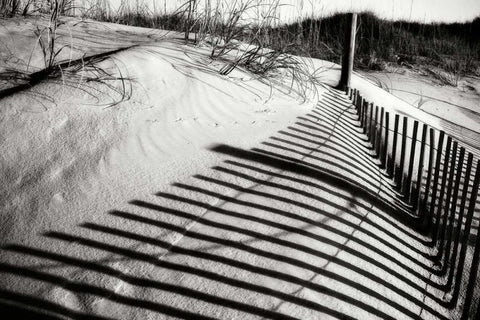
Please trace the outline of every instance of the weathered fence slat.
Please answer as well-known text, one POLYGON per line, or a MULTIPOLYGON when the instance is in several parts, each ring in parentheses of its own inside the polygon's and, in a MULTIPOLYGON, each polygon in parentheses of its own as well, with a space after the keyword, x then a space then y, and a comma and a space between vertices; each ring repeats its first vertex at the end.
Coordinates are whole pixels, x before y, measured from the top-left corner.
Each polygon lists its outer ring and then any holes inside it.
MULTIPOLYGON (((442 218, 442 227, 440 233, 440 237, 438 243, 437 253, 435 259, 437 261, 442 261, 444 244, 446 237, 446 233, 453 227, 448 225, 450 219, 450 215, 451 211, 449 210, 452 197, 453 187, 453 183, 455 178, 455 174, 457 158, 458 143, 455 141, 453 144, 451 160, 450 166, 446 197, 446 202, 444 208, 444 214, 442 218)), ((437 245, 435 242, 433 245, 437 245)))
POLYGON ((389 136, 389 112, 385 112, 385 136, 382 150, 383 149, 381 157, 381 167, 382 169, 386 169, 387 174, 388 174, 389 152, 388 154, 389 136))
POLYGON ((378 159, 382 159, 382 142, 384 138, 383 136, 384 116, 384 109, 382 106, 380 109, 380 122, 377 131, 376 144, 376 148, 375 153, 376 151, 376 156, 378 159))
POLYGON ((371 141, 375 156, 376 158, 377 152, 376 144, 377 140, 377 131, 379 112, 379 108, 377 104, 375 107, 375 114, 373 122, 372 132, 371 137, 371 141))
POLYGON ((357 92, 355 100, 355 103, 357 111, 359 115, 359 120, 361 124, 362 122, 362 109, 360 101, 361 101, 360 95, 358 91, 357 92))
POLYGON ((354 100, 354 104, 359 115, 359 120, 360 118, 361 111, 359 107, 359 93, 355 88, 354 100))
POLYGON ((419 165, 417 175, 416 189, 415 192, 412 192, 413 197, 410 199, 413 206, 413 209, 416 210, 418 206, 417 203, 421 196, 421 192, 423 179, 422 180, 423 175, 424 161, 425 151, 426 139, 428 132, 428 127, 425 123, 423 126, 422 133, 422 138, 420 148, 419 165))
POLYGON ((369 109, 368 107, 369 105, 367 100, 364 100, 363 104, 364 106, 364 117, 363 128, 363 132, 365 135, 366 133, 368 138, 368 134, 367 127, 368 129, 368 123, 369 109))
POLYGON ((361 110, 361 124, 362 132, 364 132, 365 122, 365 112, 366 114, 365 105, 364 101, 365 102, 361 96, 360 97, 359 103, 361 110))
POLYGON ((357 107, 360 111, 360 113, 363 117, 363 99, 360 93, 358 93, 357 102, 357 107))
POLYGON ((419 215, 422 219, 422 221, 424 220, 426 216, 425 214, 427 209, 427 205, 429 196, 431 181, 432 174, 433 170, 434 152, 434 139, 435 141, 434 133, 434 129, 430 127, 429 135, 430 139, 429 140, 429 146, 430 146, 429 150, 428 165, 426 182, 425 187, 424 197, 420 197, 419 200, 419 215))
MULTIPOLYGON (((443 163, 443 168, 441 180, 440 193, 438 200, 439 204, 435 216, 435 223, 432 234, 432 242, 435 244, 438 238, 438 233, 440 225, 441 213, 444 208, 443 203, 445 192, 445 187, 447 182, 450 158, 452 139, 449 135, 447 140, 445 157, 443 163)), ((451 167, 454 168, 454 161, 451 167)))
POLYGON ((372 140, 373 138, 373 103, 369 103, 369 119, 367 131, 368 141, 372 143, 373 146, 372 140))
POLYGON ((447 236, 445 243, 445 257, 444 261, 448 261, 450 254, 451 246, 451 242, 454 228, 455 218, 457 210, 457 204, 459 191, 461 182, 462 170, 464 161, 465 149, 461 146, 460 151, 455 179, 455 186, 454 184, 452 199, 450 211, 451 211, 450 215, 450 219, 448 231, 447 236))
POLYGON ((432 224, 433 215, 436 205, 437 194, 438 184, 440 172, 441 160, 442 156, 443 144, 445 133, 442 131, 440 131, 436 154, 435 169, 434 178, 433 176, 432 197, 429 206, 429 212, 427 220, 427 230, 429 230, 432 224))
POLYGON ((405 157, 407 134, 408 119, 404 115, 403 120, 402 141, 401 141, 400 162, 398 168, 398 173, 397 170, 395 171, 396 181, 396 185, 399 192, 401 192, 403 188, 402 185, 404 174, 405 157))
POLYGON ((395 169, 396 153, 398 136, 399 116, 397 113, 395 116, 394 125, 393 140, 392 153, 391 157, 390 162, 388 165, 388 172, 389 176, 393 176, 395 169))
POLYGON ((361 126, 362 130, 364 126, 364 119, 365 111, 364 106, 363 99, 360 95, 359 97, 358 104, 359 104, 361 120, 361 126))
POLYGON ((413 125, 413 129, 412 138, 410 149, 410 157, 407 176, 404 183, 403 189, 403 193, 407 198, 409 203, 411 203, 411 187, 412 179, 416 149, 416 145, 418 126, 418 121, 415 120, 413 125))

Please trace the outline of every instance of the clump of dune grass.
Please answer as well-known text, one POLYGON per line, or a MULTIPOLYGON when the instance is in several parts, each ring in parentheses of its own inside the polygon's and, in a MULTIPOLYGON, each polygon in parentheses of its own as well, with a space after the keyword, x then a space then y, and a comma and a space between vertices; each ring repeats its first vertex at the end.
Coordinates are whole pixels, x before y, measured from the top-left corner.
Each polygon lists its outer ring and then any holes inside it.
POLYGON ((21 9, 21 1, 19 0, 0 0, 0 16, 6 17, 13 16, 18 13, 21 9))
POLYGON ((37 39, 37 44, 41 49, 43 56, 45 67, 46 72, 52 72, 57 60, 57 58, 61 53, 67 46, 65 45, 58 48, 57 41, 59 37, 57 33, 58 28, 62 23, 60 19, 60 13, 61 8, 59 0, 55 0, 52 7, 49 17, 49 21, 48 25, 42 28, 38 26, 35 32, 37 39))
MULTIPOLYGON (((219 72, 223 75, 227 75, 235 69, 240 68, 271 84, 279 85, 279 81, 274 81, 273 77, 280 75, 289 81, 291 90, 296 92, 305 98, 307 92, 313 88, 312 84, 316 83, 313 75, 308 73, 311 68, 306 68, 304 59, 297 59, 288 53, 286 46, 272 48, 267 40, 269 38, 267 34, 272 26, 278 25, 278 10, 281 4, 281 0, 218 0, 213 6, 210 0, 203 1, 200 7, 200 0, 186 0, 181 6, 170 12, 165 11, 161 14, 148 8, 142 0, 133 2, 122 0, 117 8, 113 9, 106 0, 90 0, 85 8, 75 8, 82 18, 88 18, 124 24, 157 28, 172 29, 183 32, 186 41, 190 43, 192 34, 194 45, 210 46, 210 58, 224 62, 224 66, 219 72)), ((49 12, 51 19, 50 25, 45 28, 37 29, 38 45, 41 49, 44 57, 46 71, 55 74, 57 70, 56 65, 58 56, 67 47, 58 47, 56 31, 60 22, 59 17, 67 13, 67 10, 58 10, 58 0, 49 12)))
MULTIPOLYGON (((48 69, 44 68, 34 72, 26 72, 22 70, 10 69, 0 73, 0 99, 25 90, 30 90, 41 83, 47 81, 69 89, 80 90, 96 101, 95 105, 114 106, 123 101, 130 99, 132 91, 131 79, 123 75, 120 66, 109 55, 119 51, 116 51, 88 57, 84 56, 79 59, 55 63, 48 69), (99 98, 102 94, 109 96, 109 102, 99 98), (110 60, 110 67, 101 67, 101 64, 110 60)), ((42 97, 53 101, 45 93, 42 97)))
POLYGON ((129 99, 131 94, 131 79, 123 75, 121 69, 110 55, 126 49, 122 48, 113 51, 91 56, 83 56, 73 61, 71 53, 72 48, 67 45, 59 45, 60 35, 57 30, 65 24, 61 19, 70 3, 62 0, 54 0, 51 4, 46 25, 38 24, 34 33, 36 37, 36 42, 30 58, 37 49, 41 51, 45 67, 31 71, 30 60, 25 63, 27 69, 23 70, 18 68, 5 70, 0 73, 0 99, 15 93, 32 88, 42 82, 47 80, 51 83, 58 83, 64 86, 82 90, 93 98, 98 100, 98 96, 103 93, 98 91, 96 84, 103 88, 112 99, 105 105, 112 106, 129 99), (64 59, 62 53, 70 49, 69 59, 64 59), (110 67, 101 67, 101 64, 110 59, 110 67))
MULTIPOLYGON (((304 100, 311 95, 317 93, 318 77, 319 71, 307 63, 308 58, 299 58, 287 53, 287 47, 272 49, 265 36, 271 27, 279 24, 278 17, 278 11, 282 5, 280 0, 236 0, 232 1, 217 1, 214 8, 208 0, 205 7, 199 10, 197 1, 189 2, 187 18, 191 20, 185 32, 185 38, 193 32, 195 36, 194 41, 197 45, 206 45, 210 47, 210 59, 224 61, 224 65, 219 71, 221 75, 229 75, 234 69, 239 68, 253 74, 256 78, 269 84, 273 87, 283 87, 296 94, 304 100)), ((289 43, 284 46, 293 45, 289 43)))

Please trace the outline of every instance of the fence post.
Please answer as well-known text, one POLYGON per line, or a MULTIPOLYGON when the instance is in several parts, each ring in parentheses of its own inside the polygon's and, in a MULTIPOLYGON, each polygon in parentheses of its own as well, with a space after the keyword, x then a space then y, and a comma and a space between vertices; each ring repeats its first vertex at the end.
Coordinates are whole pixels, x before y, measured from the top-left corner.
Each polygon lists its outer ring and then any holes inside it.
POLYGON ((341 72, 340 81, 337 88, 341 90, 345 90, 345 88, 350 86, 351 78, 353 68, 355 45, 355 40, 357 21, 357 13, 349 13, 349 19, 350 28, 345 33, 344 51, 342 58, 342 67, 341 72))

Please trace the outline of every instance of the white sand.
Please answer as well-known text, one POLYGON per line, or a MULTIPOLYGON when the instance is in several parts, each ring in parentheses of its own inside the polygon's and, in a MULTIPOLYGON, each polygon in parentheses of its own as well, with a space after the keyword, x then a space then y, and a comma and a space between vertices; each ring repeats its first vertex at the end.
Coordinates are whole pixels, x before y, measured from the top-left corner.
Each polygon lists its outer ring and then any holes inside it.
MULTIPOLYGON (((434 301, 437 291, 424 296, 421 291, 428 279, 428 268, 418 254, 424 249, 415 235, 370 198, 384 183, 351 118, 352 106, 341 96, 320 87, 320 103, 300 103, 295 97, 276 90, 238 70, 227 76, 217 75, 223 63, 210 61, 207 50, 183 45, 178 34, 100 23, 79 23, 69 20, 62 33, 72 35, 74 59, 84 51, 93 54, 132 45, 136 47, 115 54, 99 65, 133 80, 125 82, 131 98, 112 107, 102 106, 119 100, 119 95, 104 85, 92 83, 88 86, 50 80, 0 100, 0 245, 0 307, 17 306, 63 317, 94 316, 128 319, 194 318, 202 316, 223 319, 277 318, 282 315, 301 319, 356 318, 396 318, 449 316, 451 312, 434 301), (276 154, 274 158, 252 158, 231 148, 276 154), (277 159, 283 156, 300 162, 300 167, 286 165, 277 159), (348 179, 347 183, 330 180, 331 175, 348 179), (370 193, 352 189, 356 185, 370 193), (230 148, 212 148, 223 144, 230 148)), ((1 40, 24 62, 32 51, 32 20, 2 20, 1 40)), ((31 58, 32 69, 43 67, 37 47, 31 58)), ((377 92, 375 87, 357 78, 355 84, 368 92, 377 92)), ((388 105, 394 105, 395 99, 384 92, 378 99, 388 105)), ((20 63, 6 59, 0 71, 20 63)), ((325 80, 335 78, 336 69, 325 72, 325 80)), ((107 82, 121 89, 121 81, 107 82)), ((431 116, 432 126, 442 123, 431 116)), ((383 186, 384 197, 390 197, 387 187, 383 186)))

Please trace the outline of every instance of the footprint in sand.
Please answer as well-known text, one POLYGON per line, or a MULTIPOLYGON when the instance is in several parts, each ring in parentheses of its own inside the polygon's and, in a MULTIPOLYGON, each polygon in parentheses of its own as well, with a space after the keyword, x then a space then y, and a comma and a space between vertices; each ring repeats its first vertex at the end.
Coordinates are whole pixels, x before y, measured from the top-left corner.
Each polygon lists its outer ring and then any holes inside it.
POLYGON ((55 207, 62 205, 65 201, 65 199, 62 193, 61 194, 60 192, 53 195, 50 202, 50 206, 55 207))

